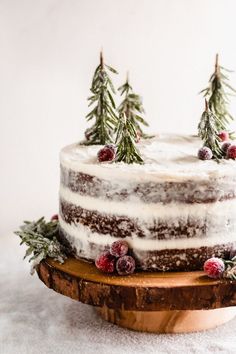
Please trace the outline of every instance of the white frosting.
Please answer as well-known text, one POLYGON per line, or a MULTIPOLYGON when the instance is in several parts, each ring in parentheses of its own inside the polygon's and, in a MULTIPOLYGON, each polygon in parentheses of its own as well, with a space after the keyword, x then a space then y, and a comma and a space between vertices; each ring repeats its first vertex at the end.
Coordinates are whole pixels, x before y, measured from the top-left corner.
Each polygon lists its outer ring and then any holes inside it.
POLYGON ((187 222, 188 218, 205 219, 207 223, 217 226, 223 219, 235 219, 236 211, 236 199, 231 199, 219 202, 211 203, 195 203, 191 204, 181 203, 171 203, 167 204, 157 203, 133 203, 129 201, 119 201, 105 200, 88 196, 84 196, 71 191, 61 185, 60 188, 60 197, 67 202, 87 210, 94 211, 104 214, 119 216, 126 216, 132 218, 137 218, 142 222, 152 222, 159 219, 164 220, 174 219, 178 220, 180 218, 187 222))
POLYGON ((236 172, 236 162, 232 160, 222 160, 219 164, 213 160, 202 161, 197 158, 197 153, 202 144, 198 137, 191 136, 161 135, 154 138, 142 141, 137 145, 145 162, 145 165, 118 163, 99 163, 97 160, 97 153, 102 146, 85 146, 77 144, 73 144, 62 149, 60 157, 62 166, 69 168, 75 171, 86 173, 99 178, 107 180, 125 180, 142 182, 147 181, 180 181, 196 179, 200 181, 211 178, 217 178, 227 176, 235 176, 236 172))
MULTIPOLYGON (((210 247, 211 246, 219 245, 236 241, 236 233, 234 232, 224 234, 216 232, 209 237, 196 238, 182 239, 156 240, 152 240, 144 238, 139 238, 135 235, 126 238, 129 245, 134 251, 136 250, 143 251, 171 249, 180 249, 198 248, 206 246, 210 247)), ((105 235, 93 232, 87 227, 80 224, 68 224, 60 217, 59 219, 60 225, 65 232, 70 236, 72 244, 76 249, 77 253, 81 251, 89 258, 91 257, 89 243, 94 243, 99 246, 105 246, 110 245, 118 239, 108 234, 105 235)))

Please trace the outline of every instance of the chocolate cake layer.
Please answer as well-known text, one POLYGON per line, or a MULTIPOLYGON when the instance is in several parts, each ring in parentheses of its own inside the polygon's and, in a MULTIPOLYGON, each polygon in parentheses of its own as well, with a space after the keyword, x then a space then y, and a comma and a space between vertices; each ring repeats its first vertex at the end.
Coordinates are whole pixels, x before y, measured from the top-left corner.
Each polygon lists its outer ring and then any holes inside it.
MULTIPOLYGON (((134 257, 136 261, 137 269, 152 271, 190 271, 202 269, 205 261, 212 257, 218 257, 227 259, 229 257, 230 251, 236 247, 236 243, 233 242, 220 245, 216 245, 213 247, 205 247, 181 249, 171 249, 147 251, 133 249, 130 254, 134 257)), ((60 241, 67 247, 68 253, 78 258, 83 258, 93 262, 99 254, 109 249, 109 245, 103 246, 92 243, 89 242, 86 251, 82 247, 79 249, 75 245, 76 241, 61 228, 60 229, 60 241)))
POLYGON ((99 198, 117 201, 125 201, 131 198, 139 200, 146 203, 155 203, 159 202, 166 203, 174 202, 193 203, 207 203, 236 198, 236 178, 229 178, 213 179, 206 181, 193 181, 189 180, 184 182, 172 182, 156 183, 152 182, 144 183, 129 183, 127 180, 125 188, 121 182, 103 180, 91 175, 74 171, 61 166, 61 182, 63 186, 68 188, 72 191, 82 195, 86 195, 99 198))
MULTIPOLYGON (((139 218, 130 218, 126 216, 119 216, 110 214, 106 214, 95 211, 87 210, 73 204, 69 203, 62 199, 60 199, 60 214, 64 221, 69 224, 81 224, 88 227, 92 232, 96 232, 102 235, 109 234, 114 237, 121 238, 128 237, 134 234, 140 238, 157 239, 162 240, 201 237, 206 237, 207 231, 210 232, 208 224, 205 215, 201 218, 193 217, 175 219, 159 220, 153 220, 149 222, 140 221, 139 218)), ((226 216, 222 225, 217 225, 218 219, 214 222, 218 232, 221 228, 223 235, 227 224, 227 232, 233 232, 236 227, 236 221, 226 216)))

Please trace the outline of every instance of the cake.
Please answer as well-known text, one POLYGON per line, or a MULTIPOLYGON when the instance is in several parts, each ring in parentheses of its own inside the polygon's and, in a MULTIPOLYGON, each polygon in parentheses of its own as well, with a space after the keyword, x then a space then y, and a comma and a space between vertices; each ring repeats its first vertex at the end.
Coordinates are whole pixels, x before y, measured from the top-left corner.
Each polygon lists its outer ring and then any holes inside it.
POLYGON ((197 136, 161 135, 138 142, 139 149, 145 164, 101 163, 97 161, 97 153, 101 146, 95 145, 89 146, 73 144, 62 149, 60 156, 61 169, 59 222, 60 228, 60 239, 66 247, 69 253, 77 258, 92 261, 118 239, 125 239, 128 243, 138 269, 152 271, 185 271, 202 269, 204 262, 212 256, 227 258, 231 249, 236 246, 236 184, 235 161, 226 159, 218 163, 214 160, 202 161, 196 157, 196 152, 202 144, 197 136))

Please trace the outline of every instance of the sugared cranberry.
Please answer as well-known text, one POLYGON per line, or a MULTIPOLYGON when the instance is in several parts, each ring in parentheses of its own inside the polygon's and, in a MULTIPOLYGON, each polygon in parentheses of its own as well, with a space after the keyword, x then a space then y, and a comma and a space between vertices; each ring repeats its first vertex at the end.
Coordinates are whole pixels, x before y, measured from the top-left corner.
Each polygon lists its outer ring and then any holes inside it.
POLYGON ((125 256, 128 252, 128 247, 129 249, 128 243, 124 240, 119 240, 114 242, 113 242, 110 248, 110 253, 114 256, 118 258, 119 257, 125 256))
POLYGON ((135 269, 135 261, 133 257, 126 255, 117 260, 116 265, 116 269, 119 275, 128 275, 133 273, 135 269))
POLYGON ((98 257, 95 262, 96 267, 103 272, 109 273, 113 273, 115 269, 115 257, 110 254, 110 252, 105 252, 99 256, 98 257))
POLYGON ((226 131, 221 131, 218 135, 218 136, 222 142, 230 140, 229 139, 229 133, 226 131))
POLYGON ((58 218, 58 214, 55 214, 51 217, 51 221, 58 221, 59 217, 58 218))
POLYGON ((203 147, 199 149, 198 154, 198 158, 202 160, 208 160, 212 159, 213 155, 211 149, 207 147, 203 147))
POLYGON ((236 159, 236 145, 232 145, 228 147, 227 152, 227 157, 230 159, 236 159))
POLYGON ((98 156, 98 160, 99 162, 112 161, 115 159, 116 155, 116 149, 114 145, 106 145, 101 149, 99 150, 97 156, 98 156))
POLYGON ((230 142, 226 142, 222 144, 221 148, 225 155, 227 155, 228 148, 233 144, 230 142))
POLYGON ((214 257, 209 259, 204 263, 204 272, 211 278, 217 279, 221 278, 225 269, 225 265, 222 259, 214 257))

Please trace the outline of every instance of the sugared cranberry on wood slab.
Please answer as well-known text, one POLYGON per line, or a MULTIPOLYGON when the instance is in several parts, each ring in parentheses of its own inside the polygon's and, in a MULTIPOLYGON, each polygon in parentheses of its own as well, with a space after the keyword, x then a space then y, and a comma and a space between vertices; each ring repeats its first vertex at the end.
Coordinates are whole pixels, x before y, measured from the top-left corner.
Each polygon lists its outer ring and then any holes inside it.
POLYGON ((208 259, 204 264, 204 270, 208 277, 215 279, 218 279, 222 277, 225 269, 225 265, 222 259, 215 257, 208 259))
POLYGON ((117 260, 116 265, 116 269, 119 275, 128 275, 133 273, 135 269, 135 261, 133 257, 127 255, 122 257, 121 257, 117 260))
POLYGON ((120 240, 113 242, 110 248, 110 253, 114 256, 118 258, 119 257, 125 256, 128 252, 129 247, 127 242, 123 240, 120 240))
POLYGON ((103 272, 108 273, 113 273, 115 269, 115 257, 110 254, 110 252, 105 252, 99 256, 98 257, 95 262, 96 267, 103 272))

